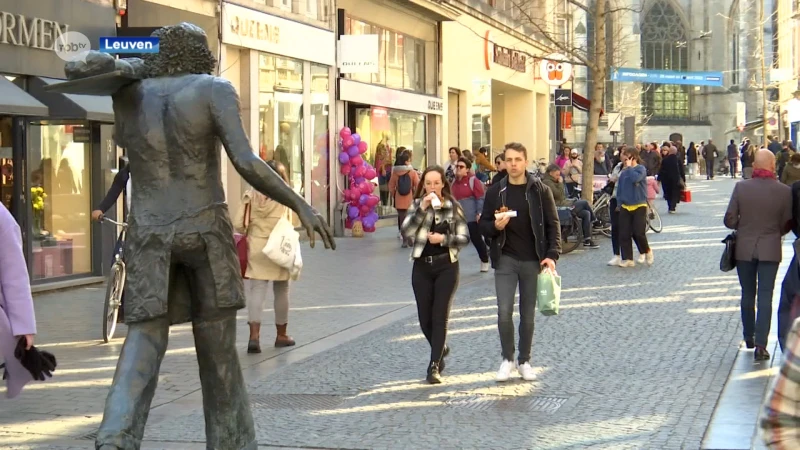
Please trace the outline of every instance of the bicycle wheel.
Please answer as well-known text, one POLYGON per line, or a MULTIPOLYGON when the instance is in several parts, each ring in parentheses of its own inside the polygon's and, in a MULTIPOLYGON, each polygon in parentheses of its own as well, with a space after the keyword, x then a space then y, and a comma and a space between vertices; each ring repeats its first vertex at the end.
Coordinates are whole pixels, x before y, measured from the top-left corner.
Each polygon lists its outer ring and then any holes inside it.
POLYGON ((103 325, 103 340, 107 344, 112 338, 116 328, 120 304, 125 281, 125 270, 122 264, 116 263, 112 265, 111 271, 108 277, 107 287, 104 304, 103 325))
POLYGON ((653 232, 657 233, 661 233, 663 229, 662 221, 660 215, 657 210, 658 209, 648 207, 647 218, 647 222, 649 227, 653 232))
POLYGON ((582 237, 581 226, 578 220, 574 217, 569 226, 563 226, 561 232, 562 232, 561 253, 562 255, 567 254, 577 249, 582 244, 582 237))
POLYGON ((594 229, 609 239, 611 236, 611 226, 610 209, 610 205, 606 203, 594 211, 595 217, 602 223, 601 227, 594 229))

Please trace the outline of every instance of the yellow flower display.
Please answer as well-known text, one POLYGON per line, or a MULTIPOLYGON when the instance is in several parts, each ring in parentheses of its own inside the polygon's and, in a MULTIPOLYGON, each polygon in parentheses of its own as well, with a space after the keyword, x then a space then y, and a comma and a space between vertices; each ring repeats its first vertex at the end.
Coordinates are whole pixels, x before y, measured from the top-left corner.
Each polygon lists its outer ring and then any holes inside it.
POLYGON ((42 211, 44 208, 44 201, 47 196, 42 187, 31 187, 31 199, 32 209, 35 211, 42 211))

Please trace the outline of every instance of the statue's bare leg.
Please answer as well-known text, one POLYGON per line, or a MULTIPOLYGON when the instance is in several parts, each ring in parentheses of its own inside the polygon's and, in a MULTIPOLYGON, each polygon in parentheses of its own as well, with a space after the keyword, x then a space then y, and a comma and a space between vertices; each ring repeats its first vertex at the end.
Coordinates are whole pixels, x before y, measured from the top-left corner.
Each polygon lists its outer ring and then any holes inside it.
POLYGON ((193 320, 193 328, 197 357, 200 371, 205 419, 207 448, 218 450, 256 449, 255 431, 247 393, 235 344, 236 324, 236 310, 225 311, 222 318, 211 320, 193 320))
POLYGON ((96 439, 96 448, 134 450, 140 448, 151 404, 157 385, 160 366, 167 348, 169 332, 169 322, 167 317, 128 325, 127 335, 121 351, 113 381, 106 402, 103 418, 96 439))

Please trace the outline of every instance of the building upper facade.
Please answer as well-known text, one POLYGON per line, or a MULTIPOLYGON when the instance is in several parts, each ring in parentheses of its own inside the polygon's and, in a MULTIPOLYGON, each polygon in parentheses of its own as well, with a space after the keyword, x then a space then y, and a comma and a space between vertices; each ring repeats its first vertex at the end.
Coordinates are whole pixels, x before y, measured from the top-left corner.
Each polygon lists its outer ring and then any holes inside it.
MULTIPOLYGON (((265 12, 271 14, 329 30, 333 30, 336 17, 336 10, 334 0, 235 0, 227 3, 231 3, 265 12)), ((301 41, 296 45, 304 45, 301 41)))

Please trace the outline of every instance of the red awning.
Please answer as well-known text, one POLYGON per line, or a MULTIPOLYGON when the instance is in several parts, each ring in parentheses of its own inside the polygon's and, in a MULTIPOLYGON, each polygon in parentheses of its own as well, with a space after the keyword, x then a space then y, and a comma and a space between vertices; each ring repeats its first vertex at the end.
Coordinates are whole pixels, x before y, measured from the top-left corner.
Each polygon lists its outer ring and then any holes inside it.
MULTIPOLYGON (((591 104, 591 101, 584 97, 578 94, 573 91, 572 96, 572 102, 574 107, 584 112, 588 112, 591 104)), ((604 111, 605 110, 601 109, 600 115, 601 117, 604 115, 604 111)))

